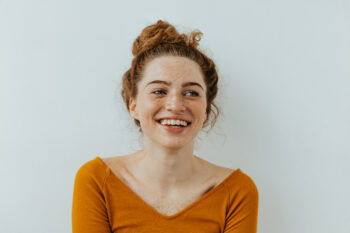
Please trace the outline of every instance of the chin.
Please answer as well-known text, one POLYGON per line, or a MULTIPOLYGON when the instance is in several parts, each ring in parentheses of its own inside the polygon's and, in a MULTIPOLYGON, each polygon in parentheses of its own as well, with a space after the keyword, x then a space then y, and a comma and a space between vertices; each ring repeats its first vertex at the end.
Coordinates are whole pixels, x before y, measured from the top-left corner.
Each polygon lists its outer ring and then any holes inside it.
POLYGON ((180 140, 179 141, 173 140, 164 140, 157 142, 164 147, 166 147, 170 149, 179 149, 183 148, 187 146, 191 143, 190 141, 180 140))

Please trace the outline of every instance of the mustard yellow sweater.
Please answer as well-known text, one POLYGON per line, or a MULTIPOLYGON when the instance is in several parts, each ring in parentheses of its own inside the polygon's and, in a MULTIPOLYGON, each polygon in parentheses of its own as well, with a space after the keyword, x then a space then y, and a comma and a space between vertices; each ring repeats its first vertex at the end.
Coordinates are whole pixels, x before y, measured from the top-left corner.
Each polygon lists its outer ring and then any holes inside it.
POLYGON ((232 172, 225 180, 185 208, 175 214, 168 216, 161 214, 144 201, 114 174, 98 155, 96 158, 85 163, 78 169, 75 177, 72 206, 72 233, 79 233, 181 233, 257 233, 258 209, 258 191, 256 185, 250 177, 239 169, 232 172))

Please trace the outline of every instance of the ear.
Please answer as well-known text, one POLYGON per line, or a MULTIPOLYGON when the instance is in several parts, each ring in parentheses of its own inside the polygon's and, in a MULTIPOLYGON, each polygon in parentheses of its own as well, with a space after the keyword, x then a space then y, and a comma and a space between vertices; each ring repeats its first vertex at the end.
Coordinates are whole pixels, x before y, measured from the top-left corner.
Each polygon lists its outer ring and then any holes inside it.
POLYGON ((130 97, 129 104, 129 109, 130 115, 134 118, 138 120, 138 114, 136 110, 136 101, 131 98, 130 97))

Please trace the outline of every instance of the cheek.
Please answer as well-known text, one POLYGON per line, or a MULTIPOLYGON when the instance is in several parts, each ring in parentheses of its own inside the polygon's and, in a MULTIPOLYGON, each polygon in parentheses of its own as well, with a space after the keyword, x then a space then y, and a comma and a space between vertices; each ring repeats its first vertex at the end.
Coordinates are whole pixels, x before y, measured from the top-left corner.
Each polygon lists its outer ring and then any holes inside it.
POLYGON ((196 115, 197 115, 197 117, 201 116, 204 120, 206 113, 206 106, 204 105, 193 105, 192 108, 193 113, 196 115))
POLYGON ((145 99, 142 101, 140 101, 141 106, 140 104, 142 111, 141 109, 142 114, 146 115, 150 114, 154 114, 154 111, 160 107, 161 105, 160 101, 159 101, 152 99, 145 99))

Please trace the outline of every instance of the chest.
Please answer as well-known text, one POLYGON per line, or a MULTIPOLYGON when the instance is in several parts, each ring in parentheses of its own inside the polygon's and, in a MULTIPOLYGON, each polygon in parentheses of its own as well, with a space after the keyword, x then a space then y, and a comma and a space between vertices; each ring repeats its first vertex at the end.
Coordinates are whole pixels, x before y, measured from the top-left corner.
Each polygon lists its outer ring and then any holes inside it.
POLYGON ((225 179, 230 174, 230 170, 224 169, 211 170, 207 172, 208 176, 200 175, 199 178, 188 184, 182 188, 167 194, 161 193, 152 188, 151 185, 145 185, 138 181, 134 177, 125 167, 118 164, 109 165, 112 172, 123 184, 135 198, 151 207, 157 212, 164 215, 169 216, 173 215, 185 209, 198 200, 209 191, 213 189, 225 179))
POLYGON ((178 192, 177 194, 171 195, 164 195, 158 194, 150 189, 143 189, 127 182, 129 187, 135 194, 152 208, 159 213, 164 215, 169 216, 173 215, 183 210, 188 207, 197 200, 199 199, 206 193, 215 187, 215 184, 208 184, 201 187, 192 188, 185 191, 178 192))

